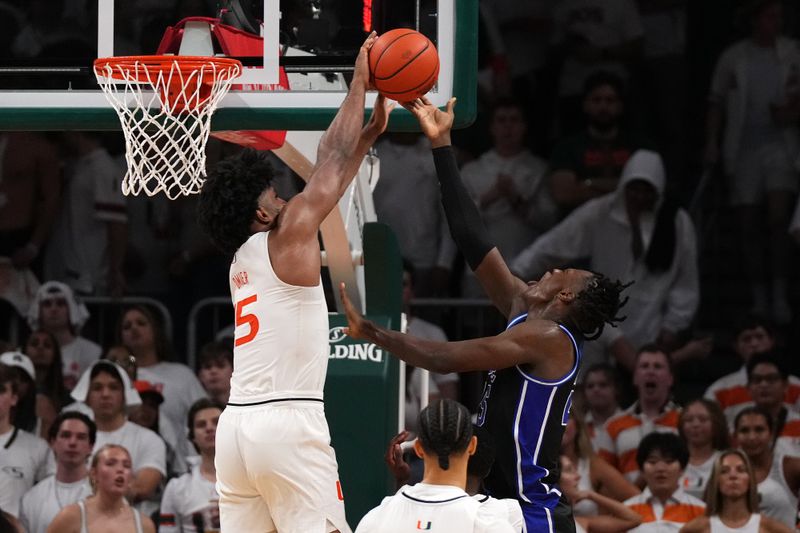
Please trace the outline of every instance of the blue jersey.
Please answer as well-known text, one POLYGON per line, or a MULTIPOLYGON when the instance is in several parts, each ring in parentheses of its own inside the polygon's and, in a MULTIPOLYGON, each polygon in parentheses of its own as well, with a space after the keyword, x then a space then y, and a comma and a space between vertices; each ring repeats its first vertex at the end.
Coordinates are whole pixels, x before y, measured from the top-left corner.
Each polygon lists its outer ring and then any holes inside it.
MULTIPOLYGON (((528 374, 518 366, 489 372, 481 401, 478 425, 485 427, 493 437, 496 449, 496 460, 484 483, 487 490, 495 498, 513 498, 519 501, 525 516, 528 531, 553 531, 574 530, 571 514, 561 501, 561 493, 556 485, 560 474, 560 455, 562 435, 568 420, 575 380, 581 357, 581 341, 563 325, 558 325, 570 339, 574 352, 574 363, 570 371, 559 380, 545 380, 528 374)), ((508 329, 527 319, 527 313, 513 319, 508 325, 508 329)))

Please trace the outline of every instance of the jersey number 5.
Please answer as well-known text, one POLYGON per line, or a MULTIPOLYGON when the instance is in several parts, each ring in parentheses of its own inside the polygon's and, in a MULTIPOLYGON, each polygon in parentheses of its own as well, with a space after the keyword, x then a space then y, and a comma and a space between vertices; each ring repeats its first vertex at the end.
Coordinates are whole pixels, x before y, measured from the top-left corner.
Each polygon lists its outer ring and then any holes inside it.
POLYGON ((239 346, 247 343, 254 339, 258 332, 259 328, 259 322, 255 314, 249 313, 244 313, 244 307, 257 301, 257 294, 254 294, 236 303, 235 312, 236 312, 235 321, 236 327, 243 325, 249 325, 249 332, 245 335, 235 339, 235 346, 239 346))

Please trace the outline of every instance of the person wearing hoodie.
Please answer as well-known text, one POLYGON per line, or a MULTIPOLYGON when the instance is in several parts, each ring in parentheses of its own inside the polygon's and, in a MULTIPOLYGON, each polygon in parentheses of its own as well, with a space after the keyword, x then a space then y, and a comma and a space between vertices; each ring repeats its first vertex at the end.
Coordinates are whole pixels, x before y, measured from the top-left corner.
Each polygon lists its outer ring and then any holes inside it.
MULTIPOLYGON (((617 191, 589 201, 578 208, 554 228, 536 240, 511 261, 510 269, 523 279, 533 279, 552 268, 578 263, 592 271, 603 273, 611 278, 636 282, 625 291, 629 299, 625 309, 628 318, 616 328, 607 328, 597 342, 588 345, 584 355, 584 366, 606 360, 608 352, 631 371, 634 367, 636 349, 650 342, 664 343, 671 348, 677 347, 676 336, 690 325, 699 304, 699 286, 695 230, 688 213, 664 196, 665 182, 664 166, 660 154, 649 150, 637 150, 625 164, 617 191)), ((687 356, 695 352, 685 351, 687 356)))
MULTIPOLYGON (((479 211, 493 241, 502 255, 507 258, 514 257, 524 248, 531 238, 542 234, 557 223, 558 209, 550 192, 546 175, 547 163, 529 151, 524 143, 528 127, 522 105, 514 100, 500 100, 493 107, 489 130, 494 146, 475 160, 465 164, 462 170, 462 180, 479 211)), ((465 269, 461 285, 463 297, 486 297, 476 277, 469 269, 465 269)))

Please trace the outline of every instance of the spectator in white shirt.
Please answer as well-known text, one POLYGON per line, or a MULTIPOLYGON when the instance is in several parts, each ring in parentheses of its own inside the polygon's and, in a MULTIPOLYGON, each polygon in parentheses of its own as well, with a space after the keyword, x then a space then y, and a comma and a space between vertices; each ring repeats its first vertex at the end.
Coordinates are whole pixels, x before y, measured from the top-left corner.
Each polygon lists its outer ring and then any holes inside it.
POLYGON ((689 451, 689 460, 679 484, 688 494, 702 499, 711 474, 713 465, 721 450, 727 449, 730 445, 730 439, 727 423, 719 406, 711 400, 701 398, 689 402, 680 413, 678 424, 679 434, 686 444, 689 451))
POLYGON ((179 435, 184 434, 186 416, 191 405, 201 398, 206 397, 206 393, 194 373, 185 365, 169 361, 171 349, 171 345, 162 324, 151 310, 144 306, 136 305, 124 309, 118 328, 118 341, 127 347, 136 359, 137 369, 137 379, 149 381, 165 397, 160 409, 162 415, 166 415, 179 435))
POLYGON ((51 333, 56 337, 61 351, 62 369, 65 387, 71 391, 84 371, 95 361, 100 358, 102 351, 99 345, 79 335, 80 330, 90 316, 84 304, 77 301, 71 288, 66 284, 56 281, 48 281, 40 286, 28 313, 28 323, 32 330, 42 329, 51 333))
POLYGON ((95 451, 107 444, 117 444, 125 447, 129 452, 135 466, 126 498, 148 516, 158 508, 158 494, 162 481, 166 475, 166 446, 157 434, 127 420, 126 413, 126 391, 135 392, 125 371, 115 364, 105 360, 99 360, 82 376, 72 396, 79 400, 84 400, 94 414, 94 419, 98 429, 95 451))
POLYGON ((58 513, 66 506, 92 495, 92 489, 88 479, 87 461, 92 451, 96 438, 96 427, 93 421, 84 414, 76 412, 66 412, 59 415, 54 421, 50 429, 49 442, 56 461, 56 473, 40 482, 25 494, 22 501, 20 519, 27 533, 45 533, 49 525, 58 513))
POLYGON ((200 533, 204 531, 219 530, 219 517, 218 494, 216 490, 215 447, 215 440, 217 423, 224 406, 216 401, 208 399, 200 399, 189 410, 188 421, 189 438, 200 455, 200 462, 192 467, 190 472, 172 480, 168 483, 163 495, 160 512, 159 529, 160 533, 200 533))
POLYGON ((232 342, 214 341, 203 346, 200 351, 198 359, 198 378, 209 397, 224 405, 228 402, 230 391, 230 381, 233 370, 233 359, 232 342))

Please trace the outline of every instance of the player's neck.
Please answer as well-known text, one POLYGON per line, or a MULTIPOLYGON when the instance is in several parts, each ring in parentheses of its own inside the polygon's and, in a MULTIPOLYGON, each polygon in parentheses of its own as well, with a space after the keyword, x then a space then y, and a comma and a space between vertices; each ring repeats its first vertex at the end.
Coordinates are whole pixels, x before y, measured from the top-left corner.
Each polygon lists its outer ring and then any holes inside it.
POLYGON ((438 461, 435 457, 429 458, 425 457, 425 467, 422 482, 431 485, 442 485, 459 487, 465 490, 467 480, 466 465, 463 460, 461 461, 451 455, 449 467, 446 471, 438 466, 438 461))
POLYGON ((119 429, 126 423, 126 418, 122 413, 117 415, 113 415, 106 417, 96 417, 95 421, 98 431, 111 432, 119 429))
POLYGON ((467 478, 465 491, 472 496, 479 493, 481 489, 482 480, 480 477, 473 475, 468 475, 467 478))
POLYGON ((85 464, 75 465, 69 465, 60 463, 57 465, 56 480, 62 483, 74 483, 86 478, 88 474, 85 464))

